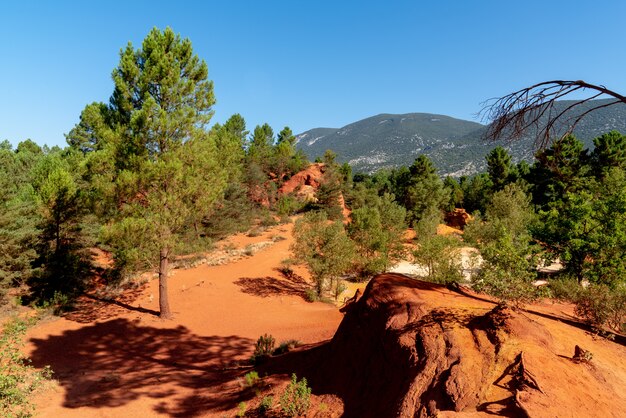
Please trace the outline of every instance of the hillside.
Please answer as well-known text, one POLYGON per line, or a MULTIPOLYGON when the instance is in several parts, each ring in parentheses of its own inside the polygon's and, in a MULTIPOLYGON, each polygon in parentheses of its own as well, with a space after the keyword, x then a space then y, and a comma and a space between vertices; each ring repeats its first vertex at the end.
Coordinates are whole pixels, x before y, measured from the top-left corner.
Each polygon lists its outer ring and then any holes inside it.
MULTIPOLYGON (((475 173, 484 169, 484 157, 496 144, 483 141, 484 133, 487 127, 478 123, 454 118, 448 116, 423 113, 408 113, 406 114, 381 114, 355 122, 338 129, 328 128, 317 128, 309 130, 297 136, 298 146, 312 159, 322 156, 327 149, 331 149, 338 154, 339 161, 351 164, 356 171, 372 172, 382 168, 391 168, 403 165, 410 165, 419 154, 425 154, 431 158, 442 174, 457 176, 475 173)), ((611 130, 626 132, 626 105, 615 105, 591 113, 582 120, 574 132, 588 147, 592 147, 592 140, 599 135, 611 130)), ((534 151, 534 132, 529 132, 527 136, 511 144, 504 144, 511 152, 515 161, 525 160, 531 161, 534 151)), ((588 109, 592 104, 586 103, 567 116, 574 117, 588 109)), ((559 101, 555 109, 558 113, 574 102, 572 101, 559 101)))

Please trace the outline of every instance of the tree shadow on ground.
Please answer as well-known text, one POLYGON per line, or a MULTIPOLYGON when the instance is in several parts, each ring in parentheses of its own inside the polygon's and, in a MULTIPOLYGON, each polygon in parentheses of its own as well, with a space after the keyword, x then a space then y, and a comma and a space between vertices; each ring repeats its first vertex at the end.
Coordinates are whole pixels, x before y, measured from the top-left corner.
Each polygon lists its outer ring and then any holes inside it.
POLYGON ((287 295, 299 296, 305 299, 305 291, 311 288, 311 285, 306 279, 290 270, 276 269, 280 276, 280 278, 270 276, 253 278, 243 277, 233 283, 241 287, 242 292, 253 295, 263 297, 287 295))
POLYGON ((59 383, 66 391, 64 406, 69 408, 88 407, 94 408, 117 407, 140 398, 163 399, 153 407, 158 412, 177 417, 194 417, 209 410, 220 411, 231 409, 251 395, 241 391, 236 382, 237 377, 246 372, 245 368, 233 367, 250 356, 255 341, 237 336, 198 336, 182 326, 171 328, 158 328, 144 325, 125 319, 119 318, 72 330, 65 330, 62 335, 30 340, 34 347, 31 357, 35 367, 51 366, 59 383))
POLYGON ((92 294, 86 293, 77 298, 73 305, 73 309, 63 315, 67 319, 75 322, 84 323, 91 323, 97 320, 105 320, 113 318, 126 311, 133 311, 158 316, 159 312, 150 309, 144 308, 139 304, 134 303, 142 292, 144 288, 138 288, 127 292, 115 299, 99 297, 92 294))

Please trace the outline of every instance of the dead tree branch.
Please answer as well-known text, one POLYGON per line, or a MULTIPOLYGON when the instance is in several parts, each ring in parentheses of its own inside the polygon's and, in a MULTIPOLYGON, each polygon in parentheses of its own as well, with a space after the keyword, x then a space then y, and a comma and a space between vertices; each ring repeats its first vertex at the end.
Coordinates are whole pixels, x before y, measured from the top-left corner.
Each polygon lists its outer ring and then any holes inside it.
POLYGON ((556 139, 557 131, 565 129, 561 136, 571 133, 579 122, 591 112, 620 103, 626 104, 626 97, 608 89, 604 86, 591 84, 580 80, 575 81, 563 80, 553 80, 536 84, 517 91, 500 98, 494 99, 486 102, 480 114, 484 121, 491 122, 486 134, 486 139, 491 140, 504 139, 513 140, 518 139, 532 129, 536 132, 535 147, 544 148, 548 146, 552 139, 556 139), (556 107, 557 101, 575 92, 584 92, 590 91, 588 97, 576 101, 562 110, 556 107), (580 113, 573 112, 584 104, 601 97, 614 98, 610 101, 594 104, 580 113))

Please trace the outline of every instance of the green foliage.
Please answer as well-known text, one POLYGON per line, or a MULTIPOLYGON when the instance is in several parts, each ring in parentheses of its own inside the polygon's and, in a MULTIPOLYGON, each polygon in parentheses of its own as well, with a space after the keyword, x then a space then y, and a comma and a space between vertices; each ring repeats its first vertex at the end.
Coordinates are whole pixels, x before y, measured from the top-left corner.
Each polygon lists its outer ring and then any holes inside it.
POLYGON ((280 197, 277 202, 276 209, 279 215, 294 215, 300 211, 305 207, 306 203, 299 200, 293 196, 289 195, 285 195, 280 197))
POLYGON ((591 156, 594 173, 597 177, 602 177, 612 168, 626 169, 626 136, 616 131, 610 131, 593 140, 595 146, 591 156))
POLYGON ((342 193, 344 177, 335 161, 335 154, 329 151, 324 155, 324 172, 318 189, 316 193, 316 202, 311 205, 314 210, 323 211, 327 214, 328 218, 332 220, 343 220, 343 208, 341 204, 342 193))
POLYGON ((33 274, 37 274, 37 270, 33 269, 33 265, 38 256, 35 248, 38 232, 37 225, 40 221, 35 211, 34 202, 29 202, 19 198, 14 199, 1 205, 0 216, 0 305, 4 300, 4 294, 8 288, 24 286, 33 274))
POLYGON ((24 337, 27 327, 26 321, 15 318, 6 323, 0 335, 0 416, 8 418, 25 418, 33 416, 35 407, 32 401, 32 394, 44 385, 45 381, 51 378, 52 372, 48 366, 41 371, 36 370, 29 364, 30 360, 24 357, 21 352, 24 337))
POLYGON ((575 302, 577 301, 581 291, 583 289, 580 283, 574 278, 567 275, 559 275, 561 276, 549 281, 549 285, 551 296, 557 299, 571 302, 575 302))
POLYGON ((417 244, 417 249, 413 251, 413 257, 415 263, 426 267, 428 280, 445 285, 461 282, 462 278, 462 267, 460 263, 460 256, 459 249, 460 243, 458 239, 448 236, 432 235, 423 235, 418 240, 417 244))
POLYGON ((528 246, 517 246, 515 240, 509 232, 502 228, 499 236, 495 240, 479 245, 481 255, 484 261, 479 274, 474 280, 474 289, 485 292, 497 298, 501 301, 516 305, 534 300, 536 296, 532 283, 536 277, 535 265, 528 258, 529 254, 528 246))
POLYGON ((603 284, 591 284, 588 288, 580 290, 576 302, 575 313, 591 325, 601 331, 605 327, 614 332, 621 333, 626 332, 626 288, 623 284, 613 289, 603 284))
POLYGON ((312 289, 307 289, 306 288, 304 298, 305 296, 305 300, 311 303, 319 301, 320 297, 317 289, 311 288, 312 289))
POLYGON ((290 351, 301 344, 298 340, 291 339, 291 340, 284 341, 280 343, 278 347, 273 351, 273 355, 279 355, 284 354, 290 351))
POLYGON ((260 378, 257 372, 255 371, 251 371, 244 375, 244 380, 246 387, 251 388, 257 386, 260 380, 260 378))
POLYGON ((238 408, 237 417, 243 417, 246 415, 247 411, 247 403, 242 401, 238 404, 238 408))
POLYGON ((273 407, 274 400, 272 396, 267 396, 263 397, 259 405, 258 410, 261 415, 264 416, 270 411, 273 407))
POLYGON ((398 196, 407 210, 407 217, 410 224, 418 222, 423 218, 435 215, 441 216, 441 211, 446 206, 450 199, 449 190, 445 188, 432 163, 425 155, 420 155, 411 166, 409 170, 410 175, 404 180, 407 184, 400 187, 405 189, 405 194, 398 196))
POLYGON ((479 274, 474 279, 474 287, 478 290, 491 294, 504 302, 519 304, 533 300, 536 295, 532 283, 536 277, 536 262, 533 256, 536 251, 531 242, 529 228, 533 219, 532 209, 528 198, 519 185, 511 184, 494 194, 491 202, 486 209, 486 221, 482 223, 479 219, 466 227, 465 234, 466 240, 473 243, 479 248, 483 261, 479 274))
POLYGON ((280 398, 280 401, 283 412, 290 417, 294 417, 304 415, 310 407, 311 388, 308 387, 306 378, 303 378, 298 382, 296 374, 292 374, 291 381, 280 398))
POLYGON ((359 277, 366 278, 378 273, 386 271, 389 267, 393 259, 401 255, 403 251, 402 242, 402 237, 405 227, 404 221, 406 212, 403 208, 395 203, 392 196, 386 194, 382 197, 374 196, 367 202, 367 206, 354 209, 351 216, 352 220, 347 226, 349 236, 355 243, 357 248, 356 269, 359 277))
POLYGON ((224 196, 216 201, 212 207, 206 209, 206 213, 200 222, 201 228, 201 234, 212 239, 217 240, 234 233, 243 232, 250 229, 254 220, 259 216, 259 212, 257 208, 248 197, 248 192, 242 183, 234 182, 229 184, 224 192, 224 196))
POLYGON ((445 210, 449 212, 453 211, 455 208, 459 208, 463 207, 464 193, 460 183, 455 179, 449 176, 444 179, 444 187, 449 190, 449 201, 445 205, 445 210))
POLYGON ((325 212, 309 212, 296 222, 293 232, 295 241, 291 248, 295 258, 306 264, 315 282, 318 296, 322 295, 327 283, 333 288, 339 276, 346 272, 351 265, 354 257, 354 245, 347 235, 341 222, 333 222, 329 221, 325 212))
POLYGON ((500 146, 496 146, 486 157, 487 167, 487 171, 495 192, 503 189, 505 185, 512 181, 516 175, 515 168, 512 163, 510 154, 505 149, 500 146))
POLYGON ((253 358, 258 359, 265 357, 271 356, 274 350, 275 346, 275 341, 274 337, 268 334, 264 334, 263 336, 260 336, 255 345, 255 349, 254 351, 253 358))
POLYGON ((460 184, 463 194, 463 209, 464 207, 469 214, 478 211, 483 213, 491 197, 493 189, 493 184, 488 174, 486 173, 481 173, 469 178, 465 177, 461 177, 460 184))

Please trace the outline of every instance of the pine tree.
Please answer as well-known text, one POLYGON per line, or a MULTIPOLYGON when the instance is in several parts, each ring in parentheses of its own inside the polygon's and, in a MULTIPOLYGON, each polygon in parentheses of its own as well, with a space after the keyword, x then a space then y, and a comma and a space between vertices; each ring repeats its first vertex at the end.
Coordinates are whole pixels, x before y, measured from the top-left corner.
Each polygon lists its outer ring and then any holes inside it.
POLYGON ((212 83, 208 78, 207 64, 194 54, 189 39, 183 39, 170 28, 161 31, 154 27, 143 41, 141 48, 136 50, 130 43, 120 53, 120 63, 113 72, 115 87, 110 103, 112 118, 119 127, 113 154, 115 161, 115 191, 122 206, 121 215, 110 231, 111 236, 134 234, 143 236, 158 258, 160 315, 164 318, 171 317, 167 288, 169 263, 186 228, 199 221, 200 216, 221 194, 225 186, 224 166, 218 157, 214 135, 207 135, 206 128, 212 115, 212 106, 215 102, 212 83))

